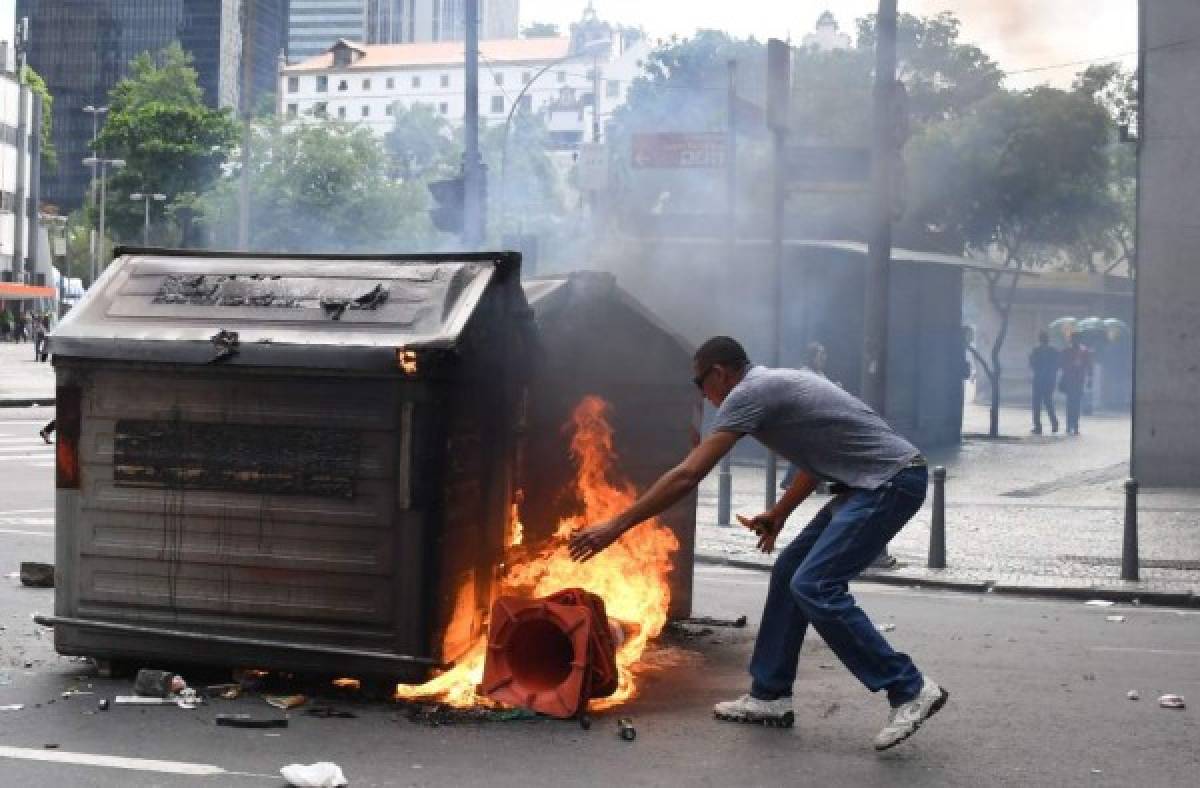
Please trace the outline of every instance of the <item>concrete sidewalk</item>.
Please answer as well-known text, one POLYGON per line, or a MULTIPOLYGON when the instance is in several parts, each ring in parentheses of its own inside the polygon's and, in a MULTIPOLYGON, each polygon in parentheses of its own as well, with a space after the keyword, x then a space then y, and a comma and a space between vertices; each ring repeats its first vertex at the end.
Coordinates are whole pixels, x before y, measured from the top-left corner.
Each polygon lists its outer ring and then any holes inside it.
MULTIPOLYGON (((1123 483, 1128 473, 1130 423, 1128 415, 1083 417, 1080 437, 1030 435, 1026 409, 1003 408, 1000 439, 986 439, 987 407, 968 405, 962 446, 931 454, 930 463, 944 465, 948 470, 946 518, 947 570, 927 570, 931 495, 922 510, 892 542, 891 550, 900 563, 894 570, 871 570, 863 578, 896 584, 947 587, 965 590, 1023 593, 1200 606, 1200 489, 1143 490, 1139 500, 1140 582, 1120 581, 1124 502, 1123 483)), ((742 528, 716 525, 716 472, 701 485, 698 513, 697 552, 699 561, 768 569, 772 559, 755 551, 755 539, 742 528)), ((762 465, 743 464, 734 470, 734 513, 753 515, 763 510, 766 478, 762 465)), ((827 499, 817 495, 795 512, 779 541, 781 545, 794 536, 827 499)))
POLYGON ((55 377, 52 365, 48 362, 41 363, 34 360, 34 346, 32 342, 16 343, 0 342, 0 407, 10 406, 53 405, 55 396, 55 377))

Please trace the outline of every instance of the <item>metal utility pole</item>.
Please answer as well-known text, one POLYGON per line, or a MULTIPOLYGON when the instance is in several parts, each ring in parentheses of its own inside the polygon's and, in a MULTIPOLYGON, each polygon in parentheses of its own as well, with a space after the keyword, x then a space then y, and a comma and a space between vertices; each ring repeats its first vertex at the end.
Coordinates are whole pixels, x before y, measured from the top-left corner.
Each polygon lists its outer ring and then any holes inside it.
POLYGON ((885 415, 886 403, 887 334, 889 302, 889 269, 892 239, 892 195, 894 140, 894 114, 892 110, 895 90, 897 15, 897 0, 880 0, 876 25, 876 67, 874 93, 872 159, 872 205, 864 304, 864 338, 861 375, 861 398, 881 415, 885 415))
POLYGON ((17 84, 18 118, 16 133, 17 141, 15 199, 13 214, 13 260, 12 267, 14 281, 22 282, 25 269, 25 248, 26 224, 30 212, 26 209, 27 196, 26 188, 28 147, 26 138, 29 133, 29 114, 27 110, 27 97, 33 95, 31 90, 25 85, 24 74, 28 36, 28 17, 23 17, 18 23, 15 37, 17 84))
MULTIPOLYGON (((727 62, 728 70, 726 149, 726 264, 732 266, 736 258, 737 230, 736 226, 737 208, 736 194, 737 184, 736 155, 736 129, 737 97, 736 86, 737 60, 731 59, 727 62)), ((718 476, 717 524, 721 526, 730 526, 732 519, 732 460, 729 452, 720 461, 718 476)))
POLYGON ((241 75, 239 93, 240 114, 243 122, 241 149, 241 165, 239 183, 238 249, 245 251, 249 249, 250 207, 250 167, 252 136, 253 95, 255 52, 255 36, 256 0, 242 0, 240 11, 241 49, 241 75))
MULTIPOLYGON (((96 147, 99 125, 99 117, 108 112, 109 107, 100 107, 89 104, 83 107, 82 111, 91 114, 93 127, 92 142, 92 158, 93 162, 90 166, 91 176, 90 192, 89 196, 92 213, 96 213, 98 206, 98 184, 97 175, 98 161, 102 154, 96 147)), ((95 281, 98 267, 99 247, 99 238, 94 228, 90 228, 89 232, 91 239, 90 247, 91 257, 91 278, 88 285, 95 281)))
MULTIPOLYGON (((789 120, 791 81, 791 50, 789 44, 779 39, 768 39, 768 73, 767 120, 773 139, 771 250, 772 315, 771 338, 772 346, 771 365, 778 368, 782 363, 783 319, 783 279, 784 251, 783 240, 786 194, 785 168, 786 162, 786 140, 789 120)), ((777 456, 768 450, 765 483, 765 505, 768 509, 773 506, 777 498, 777 456)))
POLYGON ((463 175, 464 183, 463 220, 463 243, 468 250, 475 250, 483 244, 485 226, 483 197, 484 179, 483 164, 479 149, 479 50, 479 0, 465 0, 465 93, 463 175))

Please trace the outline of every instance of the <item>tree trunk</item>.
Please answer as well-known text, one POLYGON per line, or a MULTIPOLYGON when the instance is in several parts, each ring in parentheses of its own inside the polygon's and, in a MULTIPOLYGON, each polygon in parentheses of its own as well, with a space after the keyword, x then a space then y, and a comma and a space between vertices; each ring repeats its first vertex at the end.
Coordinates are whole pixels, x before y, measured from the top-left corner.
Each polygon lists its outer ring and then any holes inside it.
POLYGON ((991 349, 991 368, 985 367, 992 389, 989 416, 989 437, 999 437, 999 412, 1001 397, 1000 385, 1002 376, 1002 366, 1000 360, 1000 354, 1007 335, 1012 306, 1020 274, 1020 266, 1011 273, 1012 280, 1002 301, 998 292, 1000 273, 987 275, 989 301, 1001 318, 1000 327, 991 349))

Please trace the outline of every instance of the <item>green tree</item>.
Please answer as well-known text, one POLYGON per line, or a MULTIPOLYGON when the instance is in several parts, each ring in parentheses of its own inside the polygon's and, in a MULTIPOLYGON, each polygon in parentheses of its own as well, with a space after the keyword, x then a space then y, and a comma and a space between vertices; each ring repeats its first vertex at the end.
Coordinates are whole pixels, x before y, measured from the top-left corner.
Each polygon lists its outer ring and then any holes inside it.
POLYGON ((1024 92, 1000 93, 978 102, 965 116, 929 127, 910 146, 909 161, 914 199, 910 219, 934 228, 943 236, 957 240, 962 250, 1000 261, 1005 270, 985 273, 988 300, 1001 322, 987 361, 973 345, 970 349, 988 377, 992 393, 989 434, 998 435, 1001 369, 1000 353, 1006 338, 1012 303, 1021 271, 1043 265, 1080 240, 1093 222, 1107 210, 1109 116, 1089 95, 1040 86, 1024 92))
POLYGON ((418 103, 408 108, 398 102, 394 106, 394 125, 385 138, 385 147, 392 160, 395 174, 403 180, 426 180, 436 177, 447 177, 458 170, 457 163, 451 163, 455 150, 450 123, 430 104, 418 103))
MULTIPOLYGON (((105 157, 125 160, 126 167, 108 175, 108 221, 116 238, 141 241, 144 205, 130 200, 131 193, 164 193, 170 202, 194 200, 194 196, 208 190, 214 184, 238 139, 239 128, 227 109, 215 110, 205 106, 190 57, 175 43, 154 56, 144 52, 132 61, 129 76, 116 84, 110 93, 110 111, 95 146, 105 157)), ((156 240, 164 241, 172 237, 191 237, 191 227, 168 228, 159 220, 156 240)), ((164 215, 173 215, 168 202, 164 215)))
POLYGON ((1136 146, 1130 137, 1131 129, 1135 130, 1138 116, 1136 76, 1115 63, 1090 66, 1078 75, 1072 86, 1072 91, 1089 98, 1106 111, 1110 119, 1109 142, 1105 150, 1110 174, 1101 198, 1101 206, 1084 228, 1080 238, 1069 250, 1075 268, 1093 273, 1110 273, 1122 266, 1130 278, 1136 274, 1136 194, 1137 172, 1136 146))
MULTIPOLYGON (((426 211, 427 195, 423 185, 416 182, 397 183, 388 176, 388 156, 382 144, 368 129, 336 122, 302 123, 289 127, 275 122, 256 127, 250 163, 251 249, 297 252, 393 251, 418 249, 433 236, 426 211)), ((223 179, 196 205, 214 246, 231 249, 235 244, 239 201, 237 176, 223 179)))
POLYGON ((22 80, 39 99, 41 103, 42 112, 40 134, 41 164, 47 174, 53 174, 57 169, 58 165, 57 152, 53 142, 52 134, 53 128, 53 99, 43 78, 29 66, 25 66, 22 75, 22 80))
POLYGON ((500 235, 512 232, 543 235, 555 231, 561 222, 565 208, 559 175, 547 151, 549 147, 549 134, 542 116, 518 109, 511 118, 506 141, 504 123, 490 124, 482 130, 480 144, 482 156, 488 169, 488 216, 492 237, 498 241, 500 235))

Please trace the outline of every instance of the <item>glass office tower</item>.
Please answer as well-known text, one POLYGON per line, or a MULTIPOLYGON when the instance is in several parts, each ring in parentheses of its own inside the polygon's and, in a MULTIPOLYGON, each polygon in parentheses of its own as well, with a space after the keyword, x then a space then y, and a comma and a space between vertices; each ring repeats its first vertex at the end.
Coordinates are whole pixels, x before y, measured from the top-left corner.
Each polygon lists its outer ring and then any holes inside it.
MULTIPOLYGON (((42 172, 42 198, 68 211, 82 205, 91 175, 81 160, 91 154, 92 116, 82 110, 86 106, 107 106, 109 90, 127 73, 129 61, 142 52, 155 52, 176 41, 192 55, 206 101, 213 106, 237 106, 240 85, 242 0, 17 0, 17 13, 30 19, 29 64, 43 76, 54 99, 54 140, 60 161, 57 173, 42 172)), ((249 29, 252 36, 254 103, 275 91, 277 58, 286 45, 288 0, 245 0, 252 5, 249 29)))

